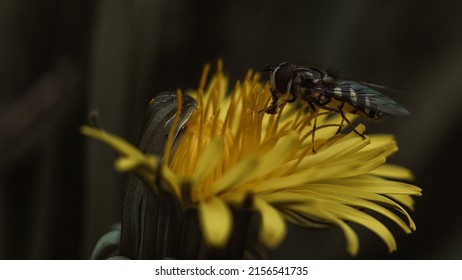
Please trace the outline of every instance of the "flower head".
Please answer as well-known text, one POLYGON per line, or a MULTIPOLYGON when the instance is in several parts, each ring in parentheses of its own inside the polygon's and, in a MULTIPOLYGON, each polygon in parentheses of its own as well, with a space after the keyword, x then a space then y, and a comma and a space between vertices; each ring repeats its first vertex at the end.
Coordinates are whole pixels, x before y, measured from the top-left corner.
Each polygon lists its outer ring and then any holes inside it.
MULTIPOLYGON (((145 155, 121 139, 100 130, 84 127, 81 132, 106 142, 121 154, 115 166, 119 171, 134 171, 157 192, 159 187, 156 181, 161 177, 184 209, 197 207, 201 231, 210 247, 223 247, 228 243, 234 225, 233 209, 242 209, 258 212, 260 216, 259 241, 269 249, 278 246, 286 235, 286 221, 305 227, 322 227, 333 225, 340 227, 346 236, 347 251, 354 256, 359 248, 358 237, 347 222, 360 224, 377 234, 385 243, 390 251, 396 250, 395 239, 389 230, 374 216, 367 211, 374 211, 390 219, 408 234, 415 230, 415 226, 406 209, 413 209, 413 196, 421 196, 421 188, 397 180, 408 180, 412 178, 411 172, 402 167, 385 163, 388 157, 398 150, 392 135, 370 135, 363 138, 345 128, 338 133, 341 117, 331 112, 320 111, 316 118, 316 128, 312 129, 315 115, 302 108, 280 106, 277 115, 268 115, 261 111, 268 106, 271 97, 268 86, 260 81, 260 74, 249 71, 242 83, 237 82, 228 94, 228 81, 219 62, 217 74, 206 84, 210 66, 206 66, 198 89, 187 93, 197 101, 197 108, 186 123, 180 124, 180 112, 178 111, 169 134, 163 157, 145 155), (182 132, 178 133, 181 124, 182 132)), ((360 123, 355 129, 363 134, 365 126, 360 123)), ((178 95, 176 108, 180 111, 182 98, 178 95)))

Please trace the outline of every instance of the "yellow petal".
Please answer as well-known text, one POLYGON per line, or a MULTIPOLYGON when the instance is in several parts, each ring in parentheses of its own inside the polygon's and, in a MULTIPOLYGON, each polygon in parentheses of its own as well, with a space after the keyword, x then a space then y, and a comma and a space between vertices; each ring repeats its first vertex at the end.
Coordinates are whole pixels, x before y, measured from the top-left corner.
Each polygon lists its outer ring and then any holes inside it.
POLYGON ((212 246, 217 247, 221 247, 225 246, 228 241, 232 230, 232 214, 230 210, 226 204, 219 198, 214 196, 205 201, 199 202, 199 217, 200 223, 206 242, 212 246))
POLYGON ((340 227, 343 231, 347 242, 347 251, 350 255, 354 256, 358 253, 359 247, 359 239, 357 235, 351 227, 340 219, 335 219, 334 218, 333 223, 340 227))
POLYGON ((180 178, 173 173, 168 167, 164 166, 160 168, 162 168, 162 177, 168 182, 170 186, 177 195, 179 197, 181 197, 181 191, 180 184, 181 186, 180 178))
POLYGON ((336 204, 328 206, 329 211, 340 218, 344 220, 354 222, 359 224, 367 228, 372 231, 376 234, 384 241, 388 248, 390 252, 395 251, 397 246, 394 238, 390 231, 381 223, 377 220, 371 216, 361 211, 345 205, 336 204))
POLYGON ((289 190, 283 190, 276 192, 263 193, 258 196, 263 199, 267 202, 271 204, 280 206, 288 204, 306 203, 312 201, 313 197, 309 195, 310 190, 307 190, 302 193, 296 191, 296 190, 291 189, 289 190))
POLYGON ((273 249, 280 244, 283 240, 286 234, 286 229, 283 217, 276 209, 261 199, 255 197, 254 201, 254 205, 260 214, 261 218, 260 239, 263 244, 269 248, 273 249))
POLYGON ((193 184, 197 184, 201 182, 208 175, 213 171, 217 164, 221 159, 223 155, 223 151, 224 143, 223 139, 219 138, 215 138, 210 141, 208 145, 205 149, 201 154, 197 163, 195 171, 192 178, 193 184))
POLYGON ((286 159, 292 156, 298 147, 297 144, 298 141, 296 135, 290 135, 283 138, 278 141, 278 143, 261 157, 259 168, 253 172, 252 177, 248 179, 250 179, 264 175, 279 167, 286 159))
MULTIPOLYGON (((367 208, 372 209, 377 206, 377 212, 384 214, 383 211, 388 215, 395 216, 391 219, 399 218, 395 214, 390 212, 385 208, 379 205, 381 205, 392 208, 401 213, 406 217, 409 225, 402 224, 402 222, 398 222, 403 228, 405 232, 409 232, 409 228, 413 230, 415 229, 415 225, 407 211, 399 204, 393 200, 383 195, 372 192, 366 192, 354 187, 349 187, 337 185, 323 184, 312 184, 307 186, 308 190, 301 187, 297 189, 290 190, 293 194, 299 197, 321 198, 326 200, 330 200, 345 204, 353 205, 362 208, 367 208), (317 197, 313 195, 313 193, 317 194, 317 197)), ((405 195, 406 198, 411 196, 405 195)), ((277 201, 273 202, 277 204, 277 201)))
POLYGON ((252 156, 243 160, 236 166, 227 172, 210 186, 210 188, 214 194, 217 194, 248 180, 248 178, 252 176, 253 171, 258 168, 260 162, 257 157, 252 156))
POLYGON ((115 150, 122 155, 132 156, 141 158, 145 157, 143 153, 138 149, 123 139, 119 137, 100 129, 97 129, 86 126, 81 126, 80 130, 82 134, 95 138, 103 142, 111 147, 115 150))
POLYGON ((138 159, 133 157, 122 157, 118 159, 117 159, 115 163, 115 168, 119 171, 124 172, 132 170, 136 168, 142 162, 138 159))
POLYGON ((343 178, 335 178, 327 179, 323 180, 323 183, 342 186, 354 188, 365 192, 378 193, 386 195, 393 194, 400 194, 413 195, 420 196, 422 190, 420 188, 413 185, 401 182, 388 180, 375 176, 364 174, 364 175, 353 177, 348 178, 347 180, 343 178))
POLYGON ((153 155, 145 155, 139 150, 137 148, 118 136, 105 132, 104 130, 92 128, 87 126, 82 126, 80 130, 82 134, 98 139, 114 149, 121 157, 115 164, 116 168, 120 171, 128 171, 133 170, 140 176, 146 180, 146 182, 153 182, 156 171, 159 164, 159 159, 153 155))
POLYGON ((347 251, 352 255, 356 255, 359 249, 359 240, 355 232, 351 228, 350 226, 340 219, 338 215, 329 211, 332 206, 325 202, 318 200, 312 199, 311 203, 303 204, 294 204, 289 206, 288 208, 303 215, 313 217, 319 220, 331 223, 340 227, 343 231, 346 239, 347 245, 347 251))
POLYGON ((389 164, 386 164, 382 166, 371 172, 370 171, 371 174, 384 177, 394 179, 408 180, 410 181, 414 179, 412 172, 408 169, 401 166, 389 164))
POLYGON ((374 148, 381 147, 396 143, 394 136, 389 134, 374 134, 369 136, 371 139, 371 143, 370 148, 374 148))
POLYGON ((413 198, 412 197, 408 195, 404 195, 398 194, 397 195, 393 194, 387 194, 387 196, 388 196, 406 207, 411 210, 414 210, 414 206, 415 202, 413 198))
POLYGON ((255 192, 270 192, 299 186, 303 184, 320 181, 333 178, 344 178, 362 174, 374 169, 383 164, 386 158, 381 157, 371 157, 366 154, 364 154, 361 160, 349 163, 340 161, 326 165, 320 162, 318 166, 313 166, 304 170, 300 170, 285 177, 276 178, 272 178, 265 181, 264 184, 261 183, 254 186, 245 186, 249 189, 251 189, 255 192))
POLYGON ((368 140, 364 140, 360 137, 352 137, 354 138, 347 139, 343 141, 339 141, 331 146, 323 148, 315 154, 305 157, 301 162, 299 168, 303 169, 323 163, 335 160, 335 159, 344 157, 349 154, 361 149, 368 145, 371 142, 368 140))
MULTIPOLYGON (((367 209, 372 210, 385 216, 394 222, 401 227, 404 232, 408 234, 412 232, 411 227, 407 224, 398 216, 392 212, 376 203, 372 202, 359 198, 341 196, 343 197, 335 197, 335 193, 329 198, 333 201, 351 206, 357 207, 361 209, 367 209)), ((411 224, 413 224, 412 219, 407 214, 407 217, 411 224)), ((407 213, 403 210, 402 212, 407 213)))
POLYGON ((239 192, 227 192, 220 196, 221 200, 222 198, 228 204, 236 207, 237 208, 242 207, 243 203, 248 199, 248 195, 247 193, 239 192))
POLYGON ((385 194, 385 195, 394 194, 405 194, 410 195, 421 196, 421 189, 415 186, 399 182, 389 182, 387 186, 387 184, 383 184, 379 186, 371 184, 372 185, 357 185, 356 187, 362 191, 366 191, 385 194))

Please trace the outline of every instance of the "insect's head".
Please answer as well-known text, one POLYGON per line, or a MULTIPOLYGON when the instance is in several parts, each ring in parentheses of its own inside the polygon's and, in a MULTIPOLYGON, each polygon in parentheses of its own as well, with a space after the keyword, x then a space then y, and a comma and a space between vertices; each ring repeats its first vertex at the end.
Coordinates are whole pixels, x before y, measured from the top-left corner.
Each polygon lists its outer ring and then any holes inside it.
POLYGON ((264 67, 264 71, 269 73, 270 88, 272 92, 276 92, 282 94, 290 92, 290 87, 292 82, 293 72, 295 68, 295 65, 289 62, 285 62, 273 67, 268 65, 264 67))

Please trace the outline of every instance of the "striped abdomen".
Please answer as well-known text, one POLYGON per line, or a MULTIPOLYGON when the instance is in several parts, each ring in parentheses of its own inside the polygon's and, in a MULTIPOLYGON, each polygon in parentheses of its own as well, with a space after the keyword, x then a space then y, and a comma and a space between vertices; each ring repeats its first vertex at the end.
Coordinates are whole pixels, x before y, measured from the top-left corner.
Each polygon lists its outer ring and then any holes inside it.
POLYGON ((361 115, 374 119, 380 119, 385 114, 395 116, 405 116, 410 115, 408 111, 390 98, 371 88, 358 82, 352 81, 337 81, 335 84, 329 87, 324 87, 321 91, 327 96, 339 101, 348 103, 351 108, 345 107, 345 110, 351 113, 363 113, 361 115))

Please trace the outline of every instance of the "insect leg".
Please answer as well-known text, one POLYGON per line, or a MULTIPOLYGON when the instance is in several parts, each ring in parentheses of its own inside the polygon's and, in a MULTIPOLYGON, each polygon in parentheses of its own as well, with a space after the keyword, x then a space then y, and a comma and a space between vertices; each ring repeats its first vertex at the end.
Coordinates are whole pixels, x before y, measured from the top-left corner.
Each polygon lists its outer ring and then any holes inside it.
POLYGON ((263 112, 270 114, 276 114, 277 110, 277 104, 279 99, 277 95, 277 92, 275 92, 272 90, 271 89, 272 100, 271 104, 265 109, 260 110, 259 113, 263 112))
POLYGON ((342 120, 340 124, 339 123, 339 127, 335 134, 336 135, 340 133, 343 127, 344 120, 342 117, 342 120))
POLYGON ((315 106, 310 102, 308 102, 308 104, 313 112, 314 112, 314 120, 311 137, 312 139, 312 146, 313 144, 312 151, 314 155, 316 152, 314 145, 315 137, 315 133, 317 125, 317 118, 318 112, 315 106))
POLYGON ((345 115, 343 111, 343 107, 345 103, 346 102, 342 102, 337 108, 333 108, 326 106, 329 103, 331 99, 325 101, 329 101, 329 102, 325 102, 320 103, 316 104, 321 108, 327 110, 336 112, 341 114, 342 120, 340 124, 339 123, 339 128, 336 133, 337 134, 340 132, 343 126, 343 122, 345 121, 353 130, 357 135, 363 137, 361 138, 365 139, 365 136, 357 131, 353 125, 350 121, 345 115))
POLYGON ((291 103, 295 102, 297 98, 295 94, 292 92, 290 92, 291 96, 292 96, 291 99, 285 100, 286 102, 291 103))
POLYGON ((342 117, 342 122, 345 121, 348 123, 348 124, 353 130, 356 134, 364 139, 366 138, 362 133, 358 132, 350 121, 345 115, 343 111, 343 107, 344 103, 343 101, 338 107, 340 113, 342 117))
MULTIPOLYGON (((342 128, 343 128, 343 124, 345 120, 342 116, 342 120, 336 133, 337 134, 339 134, 342 128)), ((356 110, 351 111, 350 113, 354 114, 358 111, 356 110)), ((344 103, 342 103, 341 106, 343 108, 344 103)), ((357 133, 356 129, 355 132, 357 133)), ((362 134, 361 136, 363 136, 362 134)), ((351 124, 350 125, 351 127, 351 124)))

